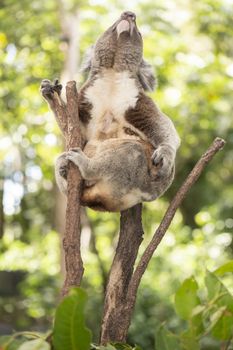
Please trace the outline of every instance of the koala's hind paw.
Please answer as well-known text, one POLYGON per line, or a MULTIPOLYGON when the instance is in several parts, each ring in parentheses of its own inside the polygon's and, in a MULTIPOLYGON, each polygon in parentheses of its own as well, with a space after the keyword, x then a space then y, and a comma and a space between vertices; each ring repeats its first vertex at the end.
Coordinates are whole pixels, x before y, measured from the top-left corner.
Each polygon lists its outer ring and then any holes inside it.
POLYGON ((169 175, 172 171, 172 170, 174 163, 174 157, 173 152, 170 147, 168 147, 164 145, 160 145, 154 152, 152 156, 152 160, 155 166, 158 167, 158 175, 162 176, 169 175))
POLYGON ((41 83, 40 90, 42 94, 42 96, 46 99, 52 99, 53 97, 54 92, 57 92, 59 96, 61 94, 62 86, 59 82, 58 78, 57 80, 56 78, 53 83, 49 80, 47 79, 43 79, 41 83))

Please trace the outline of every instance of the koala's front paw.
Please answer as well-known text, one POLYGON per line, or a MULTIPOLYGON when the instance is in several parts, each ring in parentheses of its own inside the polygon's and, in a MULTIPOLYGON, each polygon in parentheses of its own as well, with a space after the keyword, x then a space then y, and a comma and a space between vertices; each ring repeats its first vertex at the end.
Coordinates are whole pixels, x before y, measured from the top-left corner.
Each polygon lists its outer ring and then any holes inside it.
POLYGON ((79 148, 74 148, 70 149, 67 153, 66 151, 66 159, 72 161, 74 164, 79 165, 79 161, 81 157, 82 159, 83 153, 83 151, 78 147, 79 148))
POLYGON ((169 146, 165 145, 160 145, 154 152, 152 156, 152 160, 155 166, 158 167, 158 174, 161 176, 170 175, 174 164, 175 154, 174 150, 169 146))
POLYGON ((53 97, 54 92, 57 92, 59 96, 61 94, 62 86, 59 82, 59 80, 57 79, 54 80, 54 83, 47 79, 43 79, 41 83, 40 90, 42 94, 43 97, 47 100, 51 100, 53 97))

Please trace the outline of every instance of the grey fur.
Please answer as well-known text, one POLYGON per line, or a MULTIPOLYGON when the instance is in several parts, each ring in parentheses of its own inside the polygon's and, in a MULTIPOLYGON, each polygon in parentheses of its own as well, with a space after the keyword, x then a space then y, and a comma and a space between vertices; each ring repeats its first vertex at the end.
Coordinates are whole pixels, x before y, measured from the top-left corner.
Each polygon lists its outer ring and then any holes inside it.
POLYGON ((145 91, 149 91, 151 92, 155 89, 157 81, 156 80, 155 75, 154 75, 152 66, 143 59, 139 67, 138 77, 140 82, 142 86, 145 91))
POLYGON ((91 45, 86 51, 84 55, 84 57, 81 65, 80 72, 83 73, 89 73, 91 69, 93 56, 94 56, 94 45, 91 45))
MULTIPOLYGON (((61 155, 57 160, 55 172, 58 185, 62 192, 66 193, 65 169, 69 160, 78 166, 85 183, 83 194, 81 199, 82 203, 97 210, 120 211, 132 206, 140 202, 153 200, 162 194, 171 185, 174 175, 176 150, 179 146, 180 141, 174 126, 170 119, 164 115, 149 97, 145 95, 144 90, 152 90, 156 82, 151 67, 143 58, 143 42, 132 13, 126 11, 97 41, 87 55, 83 67, 83 71, 89 71, 89 78, 79 92, 79 112, 83 135, 86 140, 86 145, 83 151, 79 149, 71 150, 61 155), (132 91, 119 92, 116 87, 116 92, 124 99, 122 103, 126 105, 123 118, 117 114, 111 104, 112 94, 115 88, 113 79, 118 79, 115 84, 119 84, 120 76, 127 80, 127 84, 132 87, 132 91), (96 103, 101 105, 100 100, 95 98, 95 92, 100 98, 110 94, 111 98, 108 107, 106 100, 101 115, 95 114, 96 103), (110 90, 102 91, 102 85, 108 87, 104 81, 111 82, 110 90), (94 119, 96 124, 93 130, 92 124, 94 119), (129 102, 126 101, 124 96, 129 96, 129 102)), ((53 109, 51 92, 55 85, 48 86, 48 80, 41 89, 43 95, 53 109)))

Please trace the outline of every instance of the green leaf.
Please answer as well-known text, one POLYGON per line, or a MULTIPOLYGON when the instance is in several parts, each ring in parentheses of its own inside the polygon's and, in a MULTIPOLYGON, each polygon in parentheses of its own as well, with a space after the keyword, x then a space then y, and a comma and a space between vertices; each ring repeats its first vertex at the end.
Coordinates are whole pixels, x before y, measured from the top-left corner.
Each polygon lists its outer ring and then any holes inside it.
POLYGON ((91 334, 90 330, 86 328, 84 321, 84 308, 86 301, 86 293, 80 288, 72 288, 69 295, 65 297, 58 307, 56 311, 54 326, 53 337, 53 344, 56 350, 89 350, 91 342, 91 334))
POLYGON ((0 337, 0 349, 9 350, 18 350, 21 344, 25 342, 25 339, 14 339, 14 336, 4 336, 0 337))
POLYGON ((121 343, 111 343, 111 345, 112 345, 116 348, 114 349, 121 350, 132 350, 132 347, 130 345, 121 343))
POLYGON ((198 305, 199 305, 200 301, 197 295, 198 285, 194 277, 189 277, 191 278, 186 279, 177 291, 175 295, 175 308, 177 313, 182 319, 187 320, 191 317, 194 308, 198 305))
POLYGON ((113 345, 109 344, 105 345, 107 346, 101 346, 97 349, 102 350, 116 350, 116 349, 113 345))
POLYGON ((112 345, 116 348, 114 349, 121 350, 141 350, 140 347, 137 346, 133 347, 128 344, 122 343, 111 343, 111 345, 112 345))
POLYGON ((216 338, 220 340, 228 340, 232 337, 233 333, 233 316, 232 314, 228 314, 227 311, 224 311, 217 321, 212 330, 212 335, 216 338))
POLYGON ((5 345, 10 341, 11 341, 12 338, 13 340, 12 336, 1 336, 0 339, 0 344, 1 346, 5 345))
POLYGON ((41 339, 34 339, 36 340, 32 340, 24 342, 18 349, 19 350, 50 350, 51 348, 49 344, 45 340, 41 339))
POLYGON ((156 349, 159 350, 181 350, 181 347, 179 341, 175 336, 175 335, 170 332, 163 326, 162 326, 157 330, 155 339, 156 349))
POLYGON ((203 313, 200 313, 198 314, 194 316, 193 315, 190 321, 190 327, 195 334, 197 337, 197 335, 201 335, 204 331, 203 318, 203 313))
POLYGON ((210 316, 210 322, 209 326, 206 329, 206 333, 209 333, 214 327, 218 321, 222 316, 226 310, 226 309, 225 305, 224 307, 221 307, 215 312, 210 316))
MULTIPOLYGON (((195 332, 194 333, 192 329, 189 329, 181 334, 180 336, 182 344, 182 349, 187 350, 200 350, 200 346, 198 340, 197 340, 195 332)), ((177 348, 173 349, 175 350, 177 348)))
POLYGON ((231 273, 229 272, 233 273, 233 260, 232 260, 230 261, 229 261, 225 264, 221 266, 213 272, 215 275, 220 276, 225 274, 226 273, 231 273))
POLYGON ((206 285, 208 292, 208 297, 210 302, 214 303, 219 306, 226 306, 229 311, 233 312, 233 297, 226 287, 224 285, 219 279, 219 278, 212 273, 208 271, 205 279, 206 285))

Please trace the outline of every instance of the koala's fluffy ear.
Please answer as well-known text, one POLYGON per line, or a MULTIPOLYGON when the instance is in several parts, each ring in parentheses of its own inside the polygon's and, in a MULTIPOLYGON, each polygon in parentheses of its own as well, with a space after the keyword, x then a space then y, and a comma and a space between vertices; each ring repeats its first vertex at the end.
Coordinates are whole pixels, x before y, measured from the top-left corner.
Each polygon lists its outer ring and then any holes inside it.
POLYGON ((154 75, 152 66, 143 59, 140 65, 138 75, 139 80, 142 86, 145 91, 153 91, 156 86, 156 80, 155 75, 154 75))
POLYGON ((89 72, 91 69, 92 61, 94 53, 94 45, 91 45, 86 51, 84 55, 83 61, 82 61, 80 70, 82 74, 83 73, 89 73, 89 72))

